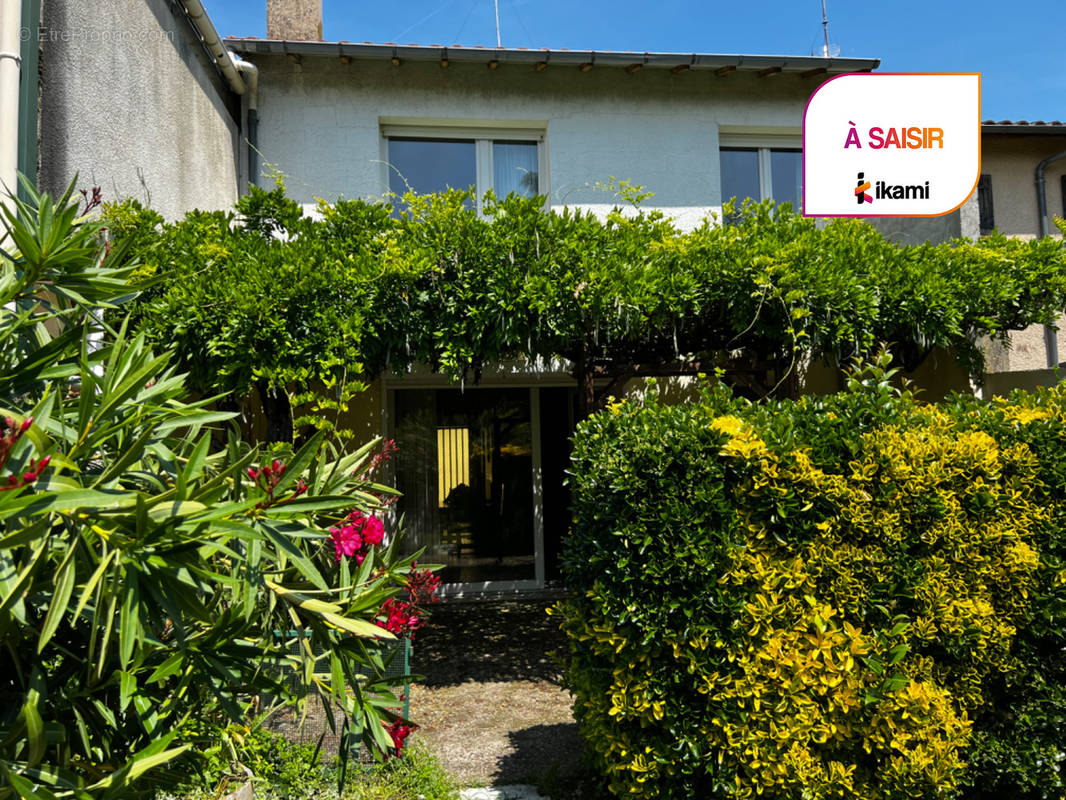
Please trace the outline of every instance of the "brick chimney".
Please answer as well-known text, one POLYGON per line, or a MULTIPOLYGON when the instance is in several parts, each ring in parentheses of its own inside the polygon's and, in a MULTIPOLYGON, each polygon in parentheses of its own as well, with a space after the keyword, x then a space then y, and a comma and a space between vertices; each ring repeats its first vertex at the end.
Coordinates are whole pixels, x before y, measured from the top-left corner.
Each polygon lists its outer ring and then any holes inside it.
POLYGON ((267 0, 267 38, 290 40, 317 41, 322 40, 322 0, 267 0))

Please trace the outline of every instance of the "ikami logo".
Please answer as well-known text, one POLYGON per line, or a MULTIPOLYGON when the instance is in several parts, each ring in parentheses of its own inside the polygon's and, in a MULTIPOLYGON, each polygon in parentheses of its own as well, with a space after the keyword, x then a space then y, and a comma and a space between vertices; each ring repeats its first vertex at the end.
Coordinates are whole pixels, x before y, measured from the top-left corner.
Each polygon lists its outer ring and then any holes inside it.
POLYGON ((854 192, 858 204, 862 206, 863 202, 872 203, 873 199, 871 195, 867 194, 867 190, 871 189, 871 183, 868 181, 864 181, 864 172, 857 172, 857 185, 854 192))
POLYGON ((936 217, 957 211, 975 191, 979 179, 981 151, 980 74, 974 73, 863 73, 839 74, 824 81, 811 95, 804 113, 802 206, 804 217, 936 217))
POLYGON ((875 198, 879 200, 894 200, 907 199, 928 200, 930 196, 930 183, 927 179, 924 184, 902 185, 892 185, 883 180, 879 180, 874 183, 864 179, 865 173, 860 171, 857 175, 857 183, 853 190, 858 206, 864 203, 872 203, 875 198))

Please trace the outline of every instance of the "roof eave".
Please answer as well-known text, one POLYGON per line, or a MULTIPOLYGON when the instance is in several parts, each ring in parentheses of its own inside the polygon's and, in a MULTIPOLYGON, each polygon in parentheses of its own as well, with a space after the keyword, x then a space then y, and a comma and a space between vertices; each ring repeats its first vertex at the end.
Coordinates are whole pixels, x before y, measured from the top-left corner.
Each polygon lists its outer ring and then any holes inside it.
POLYGON ((681 53, 625 52, 614 51, 530 49, 428 46, 388 44, 359 44, 343 42, 318 42, 232 38, 226 40, 232 49, 247 55, 288 55, 314 57, 341 57, 353 59, 399 59, 403 61, 460 62, 561 66, 582 66, 627 67, 637 63, 647 68, 700 70, 713 71, 723 69, 758 72, 777 69, 791 73, 815 73, 823 71, 834 74, 873 71, 880 65, 880 59, 849 59, 797 56, 681 53))
POLYGON ((982 124, 981 128, 982 134, 993 135, 1052 136, 1066 136, 1066 125, 1014 125, 982 124))

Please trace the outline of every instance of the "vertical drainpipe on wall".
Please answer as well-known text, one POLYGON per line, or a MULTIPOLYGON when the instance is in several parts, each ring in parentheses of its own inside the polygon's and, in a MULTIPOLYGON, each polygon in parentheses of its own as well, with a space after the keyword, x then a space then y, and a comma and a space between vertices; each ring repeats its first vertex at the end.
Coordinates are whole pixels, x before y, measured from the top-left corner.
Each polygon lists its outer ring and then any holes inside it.
MULTIPOLYGON (((1041 239, 1049 235, 1045 179, 1044 173, 1047 166, 1053 162, 1066 157, 1066 150, 1057 154, 1044 159, 1037 165, 1035 172, 1039 220, 1039 232, 1041 239)), ((1044 329, 1047 364, 1047 368, 1057 368, 1059 364, 1059 357, 1057 337, 1057 331, 1054 326, 1046 325, 1044 329)))
POLYGON ((17 179, 19 147, 19 115, 21 94, 22 32, 22 0, 0 0, 0 193, 17 192, 18 183, 17 179))
MULTIPOLYGON (((18 170, 36 186, 38 177, 38 159, 39 81, 38 72, 40 44, 39 39, 39 30, 41 15, 41 0, 22 0, 22 29, 27 33, 23 36, 19 114, 18 170)), ((25 188, 19 185, 20 194, 25 195, 25 188)))
POLYGON ((231 50, 229 54, 238 71, 244 79, 247 87, 247 105, 246 126, 248 185, 258 185, 258 89, 259 71, 255 65, 243 59, 231 50))

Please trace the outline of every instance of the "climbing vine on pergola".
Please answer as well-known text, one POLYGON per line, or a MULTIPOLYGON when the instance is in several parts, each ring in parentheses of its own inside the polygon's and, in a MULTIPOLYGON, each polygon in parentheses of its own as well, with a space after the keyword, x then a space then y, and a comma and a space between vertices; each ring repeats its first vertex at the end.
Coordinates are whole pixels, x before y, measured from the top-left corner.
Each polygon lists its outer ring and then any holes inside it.
POLYGON ((151 337, 174 347, 198 390, 238 397, 258 389, 270 423, 270 438, 293 436, 290 395, 344 397, 363 380, 422 361, 457 379, 476 382, 484 365, 507 359, 567 359, 578 385, 581 415, 591 413, 630 377, 722 371, 729 382, 755 397, 790 392, 796 363, 826 355, 842 361, 889 341, 898 364, 911 371, 936 347, 950 348, 975 377, 983 372, 981 337, 999 338, 1035 323, 1053 323, 1066 305, 1066 252, 1059 240, 1016 241, 997 236, 942 245, 896 246, 863 222, 842 220, 822 226, 769 204, 746 206, 740 223, 721 227, 713 221, 683 233, 661 214, 627 206, 600 218, 578 210, 547 210, 542 199, 485 199, 480 214, 464 192, 405 198, 398 213, 387 204, 345 200, 322 208, 312 219, 279 188, 269 192, 254 188, 233 213, 193 213, 171 225, 132 202, 108 209, 114 236, 133 238, 150 283, 138 301, 140 325, 151 337))

